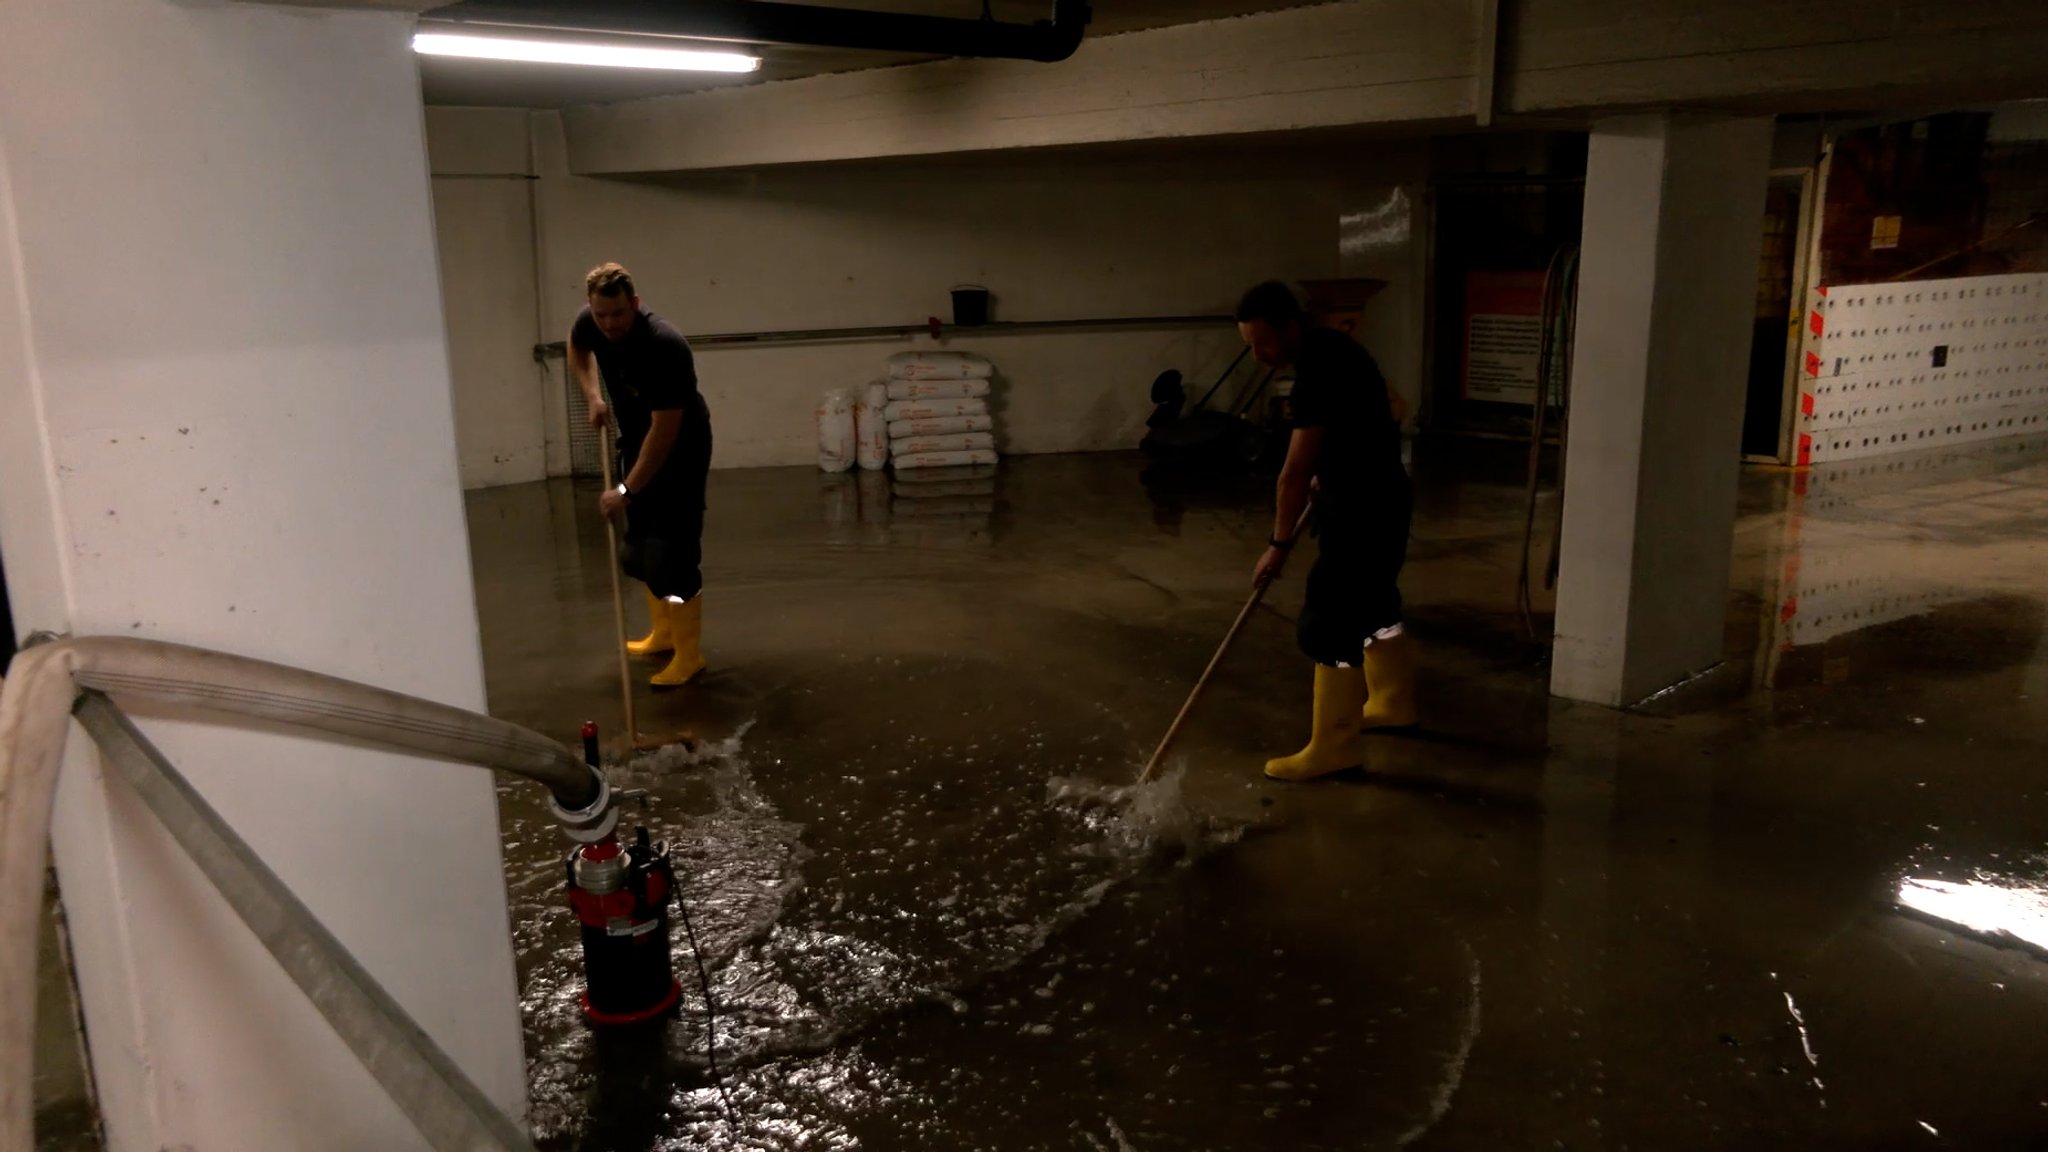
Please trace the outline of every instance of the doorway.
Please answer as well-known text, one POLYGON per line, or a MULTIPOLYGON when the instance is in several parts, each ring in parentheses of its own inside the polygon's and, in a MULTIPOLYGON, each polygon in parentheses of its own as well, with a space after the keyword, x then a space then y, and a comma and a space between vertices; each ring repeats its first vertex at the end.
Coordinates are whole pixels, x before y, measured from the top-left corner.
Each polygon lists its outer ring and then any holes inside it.
POLYGON ((1770 174, 1762 223, 1763 233, 1753 320, 1742 443, 1745 460, 1788 462, 1797 347, 1805 305, 1813 169, 1776 170, 1770 174))
POLYGON ((1432 387, 1425 400, 1425 416, 1432 430, 1523 439, 1530 435, 1545 272, 1560 249, 1580 243, 1585 182, 1582 175, 1518 177, 1465 177, 1437 180, 1433 186, 1434 212, 1432 387), (1487 345, 1483 362, 1475 343, 1487 345))
POLYGON ((0 559, 0 674, 4 674, 16 652, 16 636, 7 594, 4 564, 4 559, 0 559))

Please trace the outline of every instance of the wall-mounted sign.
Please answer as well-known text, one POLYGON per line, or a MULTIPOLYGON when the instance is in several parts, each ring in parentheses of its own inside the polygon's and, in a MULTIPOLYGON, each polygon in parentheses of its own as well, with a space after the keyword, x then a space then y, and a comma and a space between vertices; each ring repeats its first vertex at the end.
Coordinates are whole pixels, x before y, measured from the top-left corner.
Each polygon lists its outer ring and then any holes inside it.
POLYGON ((1463 395, 1467 400, 1533 405, 1536 396, 1542 328, 1541 313, 1545 273, 1538 271, 1468 271, 1465 296, 1465 344, 1463 395))

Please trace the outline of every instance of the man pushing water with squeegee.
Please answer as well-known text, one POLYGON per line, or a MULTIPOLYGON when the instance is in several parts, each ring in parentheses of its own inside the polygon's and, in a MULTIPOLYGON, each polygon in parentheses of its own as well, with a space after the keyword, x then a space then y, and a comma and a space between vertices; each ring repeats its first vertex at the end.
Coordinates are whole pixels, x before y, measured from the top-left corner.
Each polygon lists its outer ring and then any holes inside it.
POLYGON ((570 371, 585 396, 593 427, 601 431, 617 416, 622 480, 600 495, 599 511, 606 519, 626 522, 619 561, 626 574, 645 583, 652 626, 649 636, 625 645, 633 656, 669 654, 669 660, 649 681, 657 689, 679 687, 706 668, 701 653, 702 588, 701 549, 713 432, 687 341, 672 325, 642 308, 629 272, 614 262, 594 268, 586 278, 587 303, 574 321, 567 343, 570 371))
POLYGON ((1312 732, 1307 748, 1266 763, 1265 775, 1278 780, 1305 781, 1361 765, 1363 731, 1413 727, 1416 648, 1404 630, 1398 578, 1406 556, 1413 490, 1400 456, 1401 437, 1382 374, 1371 355, 1344 333, 1314 324, 1288 285, 1267 281, 1246 291, 1234 312, 1243 339, 1261 365, 1294 369, 1291 439, 1278 481, 1273 536, 1254 572, 1254 584, 1261 587, 1281 577, 1314 486, 1318 556, 1307 577, 1305 601, 1296 632, 1301 650, 1315 663, 1312 732))

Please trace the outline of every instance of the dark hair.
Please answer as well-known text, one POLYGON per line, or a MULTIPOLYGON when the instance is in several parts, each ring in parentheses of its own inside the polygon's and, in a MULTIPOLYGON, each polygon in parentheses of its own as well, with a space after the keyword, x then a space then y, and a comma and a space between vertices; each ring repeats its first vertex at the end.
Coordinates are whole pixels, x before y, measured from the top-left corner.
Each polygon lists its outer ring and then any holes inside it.
POLYGON ((1306 312, 1292 289, 1282 281, 1270 280, 1256 285, 1245 291, 1239 300, 1234 313, 1236 322, 1264 321, 1276 328, 1306 318, 1306 312))

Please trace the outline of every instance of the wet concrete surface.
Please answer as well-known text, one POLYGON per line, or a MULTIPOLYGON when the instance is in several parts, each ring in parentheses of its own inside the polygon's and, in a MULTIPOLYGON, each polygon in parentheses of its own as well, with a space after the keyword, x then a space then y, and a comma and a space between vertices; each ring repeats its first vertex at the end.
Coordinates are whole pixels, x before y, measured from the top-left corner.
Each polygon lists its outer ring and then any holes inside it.
MULTIPOLYGON (((1302 572, 1291 572, 1233 650, 1178 749, 1174 778, 1138 797, 1107 791, 1134 775, 1235 612, 1269 524, 1265 483, 1150 475, 1133 455, 1014 459, 995 476, 925 486, 797 469, 714 473, 707 540, 706 677, 696 686, 639 702, 645 731, 699 742, 637 763, 659 834, 672 837, 716 994, 718 1078, 706 1072, 703 1001, 679 933, 685 1011, 641 1034, 595 1036, 575 1018, 573 925, 556 889, 561 842, 529 793, 503 789, 539 1135, 547 1148, 1132 1149, 2048 1147, 2048 938, 1998 944, 1896 906, 1902 881, 1921 877, 2024 898, 2048 885, 2048 446, 2007 441, 1980 449, 1744 479, 1724 667, 1626 713, 1549 701, 1544 654, 1514 606, 1523 495, 1513 453, 1424 451, 1407 596, 1425 651, 1420 734, 1374 739, 1364 774, 1309 786, 1266 783, 1257 767, 1306 735, 1309 669, 1291 645, 1302 572)), ((568 739, 587 716, 615 726, 619 708, 604 549, 592 491, 561 483, 473 493, 470 508, 491 705, 496 713, 568 739)))

